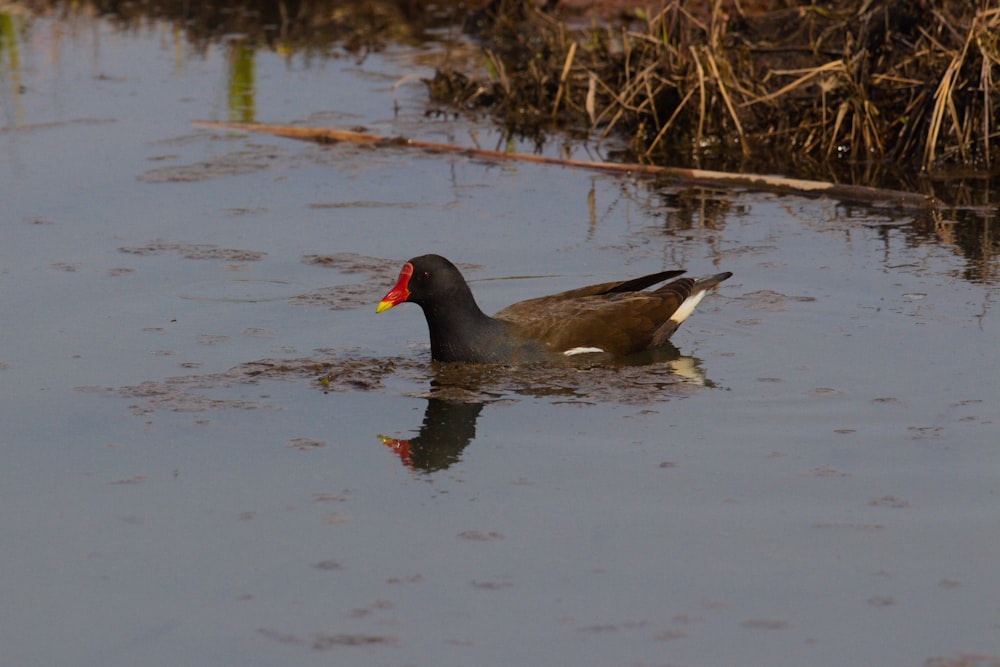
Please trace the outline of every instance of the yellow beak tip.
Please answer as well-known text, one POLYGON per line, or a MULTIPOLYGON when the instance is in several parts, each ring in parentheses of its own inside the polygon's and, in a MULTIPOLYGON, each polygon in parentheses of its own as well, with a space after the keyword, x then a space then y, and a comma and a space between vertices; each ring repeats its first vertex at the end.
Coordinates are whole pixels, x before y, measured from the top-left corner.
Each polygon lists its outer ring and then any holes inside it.
POLYGON ((377 306, 376 311, 377 314, 389 309, 393 307, 394 304, 390 301, 386 300, 381 300, 377 306))

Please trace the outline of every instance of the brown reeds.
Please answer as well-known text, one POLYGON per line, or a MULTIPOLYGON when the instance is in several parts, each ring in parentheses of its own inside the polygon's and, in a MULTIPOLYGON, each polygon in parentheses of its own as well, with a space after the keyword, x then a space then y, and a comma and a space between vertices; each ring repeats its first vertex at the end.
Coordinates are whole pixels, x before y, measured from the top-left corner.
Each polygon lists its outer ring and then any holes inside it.
POLYGON ((509 0, 488 6, 497 13, 516 5, 516 12, 485 17, 475 33, 492 63, 479 81, 441 67, 430 87, 435 99, 462 106, 486 106, 514 133, 529 136, 557 127, 589 131, 602 139, 613 135, 626 138, 636 158, 654 163, 695 165, 723 154, 817 163, 839 159, 854 162, 886 162, 929 171, 952 163, 989 169, 996 161, 1000 96, 994 84, 993 68, 1000 63, 1000 8, 991 0, 844 0, 827 9, 814 4, 752 16, 740 14, 737 2, 710 0, 707 11, 697 15, 681 0, 665 1, 658 12, 571 30, 528 2, 509 0))

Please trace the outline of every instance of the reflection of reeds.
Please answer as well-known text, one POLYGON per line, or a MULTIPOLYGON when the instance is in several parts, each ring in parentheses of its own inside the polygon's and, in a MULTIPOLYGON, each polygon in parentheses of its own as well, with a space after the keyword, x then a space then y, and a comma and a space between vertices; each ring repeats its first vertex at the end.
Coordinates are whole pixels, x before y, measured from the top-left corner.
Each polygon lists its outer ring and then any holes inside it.
POLYGON ((212 2, 192 2, 188 0, 147 0, 140 2, 122 2, 118 0, 19 0, 15 3, 0 3, 3 12, 16 11, 31 15, 47 15, 74 18, 78 16, 100 17, 127 29, 133 29, 157 20, 170 21, 183 28, 190 43, 199 50, 238 34, 253 47, 267 47, 284 54, 300 53, 309 56, 328 53, 332 45, 360 56, 391 43, 421 44, 428 40, 427 28, 451 25, 454 21, 450 5, 456 0, 443 0, 438 7, 429 10, 427 0, 312 0, 308 2, 289 2, 285 0, 216 0, 212 2))
POLYGON ((820 162, 836 155, 862 161, 888 160, 929 170, 947 163, 990 166, 1000 97, 994 94, 992 67, 1000 62, 1000 11, 991 0, 924 2, 857 1, 840 3, 832 10, 813 5, 753 17, 724 12, 732 3, 712 0, 706 13, 696 15, 679 0, 670 0, 655 15, 634 17, 620 25, 596 25, 573 32, 525 2, 491 3, 492 11, 511 11, 493 22, 503 28, 491 32, 479 24, 477 34, 488 50, 492 76, 471 88, 477 91, 476 103, 490 106, 514 133, 532 135, 555 126, 588 127, 606 138, 613 132, 627 137, 635 153, 653 161, 688 162, 720 154, 771 155, 820 162))
POLYGON ((21 72, 20 56, 18 47, 20 23, 19 18, 2 10, 0 14, 0 74, 7 74, 0 79, 7 78, 8 82, 7 90, 3 92, 8 94, 13 108, 12 121, 15 126, 20 126, 24 124, 24 108, 20 98, 21 72))

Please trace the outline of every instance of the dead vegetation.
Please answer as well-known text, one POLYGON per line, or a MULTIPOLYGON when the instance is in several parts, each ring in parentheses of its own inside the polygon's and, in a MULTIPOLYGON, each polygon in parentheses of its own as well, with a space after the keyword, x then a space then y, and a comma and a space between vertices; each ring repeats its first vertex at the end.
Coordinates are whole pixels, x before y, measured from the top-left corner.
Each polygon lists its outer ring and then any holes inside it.
POLYGON ((1000 7, 987 0, 916 0, 912 1, 860 0, 809 4, 752 15, 741 13, 737 2, 719 0, 703 3, 667 1, 654 14, 636 11, 617 20, 571 29, 566 22, 526 0, 496 0, 466 21, 466 29, 482 44, 482 71, 469 73, 442 67, 428 84, 434 100, 457 107, 490 109, 511 133, 535 137, 558 126, 601 138, 626 137, 631 152, 643 162, 698 165, 726 156, 755 157, 795 167, 794 172, 833 161, 892 164, 929 171, 955 165, 991 171, 999 157, 996 144, 1000 101, 992 71, 1000 61, 1000 7))

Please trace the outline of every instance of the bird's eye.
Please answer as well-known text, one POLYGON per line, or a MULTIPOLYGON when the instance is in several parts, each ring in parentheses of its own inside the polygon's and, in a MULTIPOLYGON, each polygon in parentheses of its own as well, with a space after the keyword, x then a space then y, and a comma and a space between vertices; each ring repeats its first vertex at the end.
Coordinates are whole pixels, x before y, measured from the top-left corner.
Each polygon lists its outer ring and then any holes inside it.
POLYGON ((430 273, 425 271, 426 272, 421 272, 417 277, 418 281, 425 281, 429 279, 430 277, 430 273))

